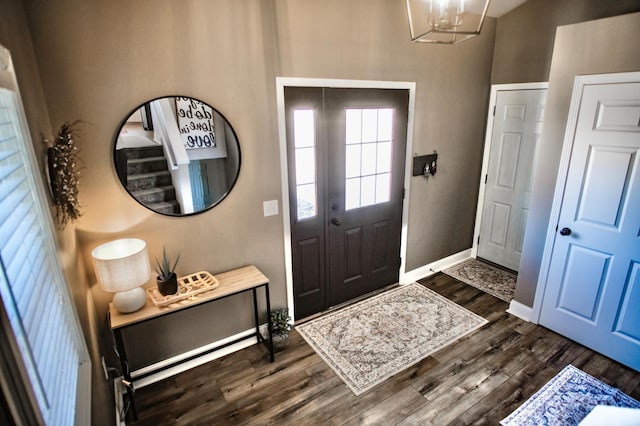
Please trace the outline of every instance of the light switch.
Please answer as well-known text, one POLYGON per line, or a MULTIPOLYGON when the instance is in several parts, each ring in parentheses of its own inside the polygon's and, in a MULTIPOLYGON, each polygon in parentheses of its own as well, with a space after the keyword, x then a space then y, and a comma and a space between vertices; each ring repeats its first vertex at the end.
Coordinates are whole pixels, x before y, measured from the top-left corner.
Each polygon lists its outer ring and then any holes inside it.
POLYGON ((278 215, 279 211, 278 206, 278 201, 276 200, 270 200, 268 201, 264 201, 263 203, 263 207, 264 217, 276 215, 278 215))

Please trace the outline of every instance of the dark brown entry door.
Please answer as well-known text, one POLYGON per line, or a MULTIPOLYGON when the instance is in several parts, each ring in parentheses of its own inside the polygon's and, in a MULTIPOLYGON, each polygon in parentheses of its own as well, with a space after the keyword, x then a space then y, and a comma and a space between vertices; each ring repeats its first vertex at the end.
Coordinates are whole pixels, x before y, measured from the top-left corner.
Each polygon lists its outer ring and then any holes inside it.
POLYGON ((296 318, 302 318, 396 282, 399 276, 402 206, 409 90, 373 89, 339 89, 286 87, 285 91, 292 249, 295 313, 296 318))

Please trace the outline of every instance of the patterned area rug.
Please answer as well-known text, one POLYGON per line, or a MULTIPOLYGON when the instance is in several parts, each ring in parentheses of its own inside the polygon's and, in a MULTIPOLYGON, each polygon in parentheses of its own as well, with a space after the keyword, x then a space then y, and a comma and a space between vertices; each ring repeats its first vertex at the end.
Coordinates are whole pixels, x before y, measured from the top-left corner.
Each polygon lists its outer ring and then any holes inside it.
MULTIPOLYGON (((513 413, 499 423, 505 426, 520 426, 555 425, 561 426, 577 425, 595 406, 600 405, 634 408, 640 408, 640 403, 617 389, 605 384, 573 366, 569 364, 557 375, 513 413)), ((616 421, 612 421, 612 426, 616 421)))
POLYGON ((390 290, 323 316, 296 327, 299 333, 349 387, 355 395, 359 395, 438 350, 487 323, 485 319, 471 312, 417 283, 413 283, 390 290))
POLYGON ((513 299, 517 277, 515 274, 493 266, 473 258, 464 261, 450 268, 443 270, 442 272, 465 283, 475 287, 504 301, 509 302, 513 299))

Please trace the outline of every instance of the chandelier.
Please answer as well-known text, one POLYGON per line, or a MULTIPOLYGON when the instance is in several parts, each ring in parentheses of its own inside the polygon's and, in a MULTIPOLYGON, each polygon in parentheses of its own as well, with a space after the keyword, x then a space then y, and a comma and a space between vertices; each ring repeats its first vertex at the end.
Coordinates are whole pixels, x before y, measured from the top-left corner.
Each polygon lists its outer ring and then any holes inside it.
POLYGON ((438 43, 443 44, 456 44, 479 35, 491 0, 406 0, 406 5, 412 42, 438 43))

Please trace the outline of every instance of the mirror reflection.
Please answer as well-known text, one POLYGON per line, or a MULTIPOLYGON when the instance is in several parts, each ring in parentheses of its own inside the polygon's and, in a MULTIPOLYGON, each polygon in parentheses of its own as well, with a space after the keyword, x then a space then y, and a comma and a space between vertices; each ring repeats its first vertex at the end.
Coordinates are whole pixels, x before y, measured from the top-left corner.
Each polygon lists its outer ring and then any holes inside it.
POLYGON ((213 107, 195 98, 176 96, 153 99, 137 107, 125 119, 116 136, 115 149, 115 163, 118 177, 131 196, 144 206, 160 214, 175 216, 195 214, 211 208, 222 201, 231 190, 238 177, 240 165, 240 152, 237 137, 230 123, 213 107))

